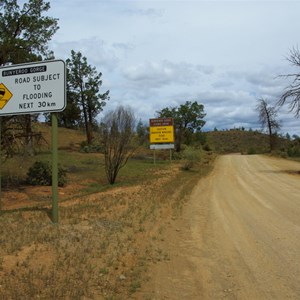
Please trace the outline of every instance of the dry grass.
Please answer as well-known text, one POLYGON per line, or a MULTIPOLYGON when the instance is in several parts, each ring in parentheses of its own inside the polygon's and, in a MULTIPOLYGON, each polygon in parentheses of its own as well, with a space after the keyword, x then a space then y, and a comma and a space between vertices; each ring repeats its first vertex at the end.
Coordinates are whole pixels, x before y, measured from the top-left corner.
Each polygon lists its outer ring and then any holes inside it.
POLYGON ((242 153, 248 153, 252 152, 257 153, 264 153, 269 151, 269 140, 267 135, 259 132, 254 131, 250 132, 248 131, 234 130, 227 131, 218 131, 208 132, 207 135, 208 141, 214 150, 220 153, 233 153, 237 152, 242 153))
MULTIPOLYGON (((164 157, 164 152, 158 155, 157 165, 153 165, 149 151, 138 153, 136 159, 131 160, 120 173, 117 182, 113 187, 107 184, 104 171, 102 154, 83 154, 73 150, 78 149, 82 135, 63 129, 59 134, 59 156, 60 164, 68 170, 68 185, 59 189, 59 225, 53 225, 50 218, 51 200, 51 187, 32 187, 24 185, 27 169, 36 160, 51 160, 51 155, 47 150, 35 157, 16 157, 5 162, 2 171, 7 182, 2 198, 4 209, 0 214, 0 299, 135 299, 135 293, 147 279, 147 270, 150 265, 159 261, 169 259, 168 254, 163 252, 155 241, 161 240, 165 229, 171 219, 179 216, 194 184, 211 168, 213 157, 207 154, 195 168, 187 172, 181 171, 181 163, 158 159, 164 157)), ((44 132, 50 132, 50 128, 43 127, 44 132)))
MULTIPOLYGON (((0 214, 0 299, 134 299, 134 295, 147 278, 147 268, 158 261, 170 259, 154 242, 160 239, 169 221, 179 215, 194 185, 211 167, 212 158, 208 155, 192 170, 188 172, 181 171, 180 164, 160 161, 154 166, 151 161, 132 160, 121 173, 117 185, 110 187, 106 183, 100 154, 83 154, 74 152, 60 151, 60 158, 65 167, 69 168, 69 183, 66 188, 60 189, 60 225, 52 225, 49 215, 51 198, 47 187, 34 189, 35 194, 20 184, 17 191, 5 190, 3 194, 15 193, 15 202, 21 204, 0 214), (25 195, 25 200, 20 199, 20 195, 25 195)), ((43 158, 49 159, 47 152, 43 158)), ((6 199, 11 203, 13 199, 6 199)))
MULTIPOLYGON (((77 150, 80 148, 80 144, 87 139, 83 131, 76 130, 72 130, 61 127, 59 127, 58 132, 58 148, 62 150, 77 150)), ((51 145, 51 139, 52 131, 51 126, 45 123, 35 123, 34 126, 34 131, 41 132, 45 142, 42 148, 43 149, 45 150, 50 149, 51 145)))

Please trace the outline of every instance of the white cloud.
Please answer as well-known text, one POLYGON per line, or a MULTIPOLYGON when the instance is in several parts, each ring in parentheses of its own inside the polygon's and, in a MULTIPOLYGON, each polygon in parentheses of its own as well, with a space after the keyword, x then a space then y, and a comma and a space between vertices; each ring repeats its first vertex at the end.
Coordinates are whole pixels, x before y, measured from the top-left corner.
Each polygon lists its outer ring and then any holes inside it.
POLYGON ((110 46, 104 41, 96 37, 91 38, 64 42, 51 42, 51 46, 57 56, 58 52, 60 54, 58 58, 70 58, 72 49, 76 52, 80 52, 88 58, 88 63, 98 67, 98 68, 110 70, 114 69, 118 65, 120 58, 120 52, 126 51, 125 46, 121 47, 121 44, 117 45, 110 46))
POLYGON ((162 17, 163 13, 163 11, 152 8, 141 9, 137 8, 130 8, 128 9, 124 9, 124 13, 126 13, 132 16, 145 17, 155 18, 162 17))
MULTIPOLYGON (((300 2, 296 1, 180 1, 169 1, 153 0, 141 1, 51 0, 50 16, 59 18, 60 29, 50 45, 58 58, 68 58, 71 50, 80 51, 87 57, 89 63, 96 66, 97 70, 103 72, 103 90, 110 89, 111 99, 106 109, 112 108, 118 104, 131 105, 138 116, 145 120, 154 116, 156 111, 168 106, 176 106, 188 100, 197 100, 205 105, 207 128, 228 128, 237 124, 244 124, 254 128, 258 123, 254 108, 258 98, 263 97, 274 103, 290 81, 277 75, 300 71, 290 66, 285 57, 291 48, 300 43, 298 38, 300 2)), ((283 113, 281 117, 283 122, 283 130, 300 134, 300 120, 294 119, 292 114, 283 113)))
POLYGON ((147 87, 150 89, 156 88, 160 88, 167 85, 179 85, 190 86, 195 84, 200 81, 202 77, 212 72, 212 68, 208 66, 193 65, 185 62, 174 63, 167 60, 165 60, 158 62, 153 62, 148 61, 138 65, 133 65, 128 67, 124 69, 123 74, 128 80, 138 84, 139 87, 147 87))

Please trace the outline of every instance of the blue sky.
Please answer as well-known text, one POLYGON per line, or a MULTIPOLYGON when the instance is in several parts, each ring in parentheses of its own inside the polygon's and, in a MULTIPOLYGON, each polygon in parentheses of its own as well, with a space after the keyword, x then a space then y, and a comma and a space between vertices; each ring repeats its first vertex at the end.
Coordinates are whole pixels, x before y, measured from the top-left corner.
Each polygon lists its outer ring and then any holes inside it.
MULTIPOLYGON (((258 99, 262 97, 274 104, 289 84, 289 80, 278 76, 298 71, 286 59, 291 48, 299 46, 300 12, 300 2, 296 1, 187 1, 168 1, 84 0, 50 0, 51 8, 48 15, 59 19, 60 28, 51 41, 50 47, 54 52, 57 59, 69 58, 71 50, 80 51, 87 57, 89 63, 103 73, 103 92, 109 89, 111 98, 101 115, 121 104, 132 107, 137 118, 147 123, 149 118, 155 117, 157 111, 165 107, 178 106, 188 100, 204 104, 206 115, 206 125, 202 130, 234 128, 232 127, 260 128, 255 108, 258 99)), ((278 117, 282 122, 282 133, 300 134, 300 121, 283 107, 278 117)))

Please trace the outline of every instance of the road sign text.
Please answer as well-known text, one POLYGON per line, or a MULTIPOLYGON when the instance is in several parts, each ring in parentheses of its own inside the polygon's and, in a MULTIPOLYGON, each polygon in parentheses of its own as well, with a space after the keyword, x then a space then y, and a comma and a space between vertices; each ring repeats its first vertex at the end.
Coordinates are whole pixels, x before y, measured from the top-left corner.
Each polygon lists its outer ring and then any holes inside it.
MULTIPOLYGON (((65 108, 66 104, 65 88, 66 84, 65 63, 59 59, 55 61, 47 61, 36 63, 18 65, 14 65, 7 67, 0 68, 0 84, 2 83, 6 88, 5 92, 11 91, 11 96, 9 101, 3 102, 2 108, 0 104, 0 115, 19 114, 62 111, 65 108)), ((5 93, 3 100, 7 100, 5 98, 5 93)))

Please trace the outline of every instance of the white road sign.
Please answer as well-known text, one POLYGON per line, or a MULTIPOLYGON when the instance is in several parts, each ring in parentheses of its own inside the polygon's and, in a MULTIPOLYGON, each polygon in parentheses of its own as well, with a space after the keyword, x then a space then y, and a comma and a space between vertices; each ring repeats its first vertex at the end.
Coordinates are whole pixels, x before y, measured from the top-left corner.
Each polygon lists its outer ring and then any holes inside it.
POLYGON ((11 115, 24 114, 61 111, 65 109, 66 103, 66 80, 65 63, 61 60, 53 60, 27 64, 14 65, 0 68, 0 115, 11 115))

